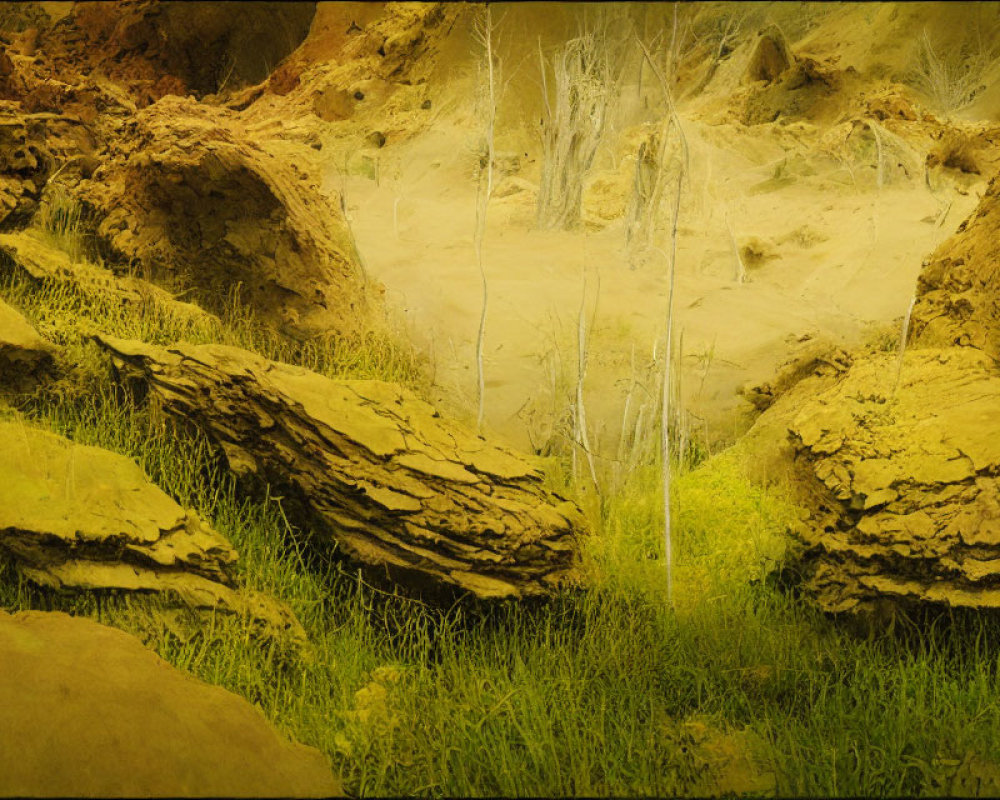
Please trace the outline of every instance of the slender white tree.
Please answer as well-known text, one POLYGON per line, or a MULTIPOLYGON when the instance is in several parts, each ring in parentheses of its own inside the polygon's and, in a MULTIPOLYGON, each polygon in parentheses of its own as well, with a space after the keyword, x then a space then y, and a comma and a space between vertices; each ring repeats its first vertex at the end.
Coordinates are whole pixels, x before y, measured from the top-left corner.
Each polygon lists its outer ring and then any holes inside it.
POLYGON ((482 433, 485 405, 484 347, 489 293, 483 248, 486 231, 487 213, 490 198, 493 190, 494 172, 494 137, 497 112, 497 74, 500 66, 494 53, 494 22, 491 5, 486 2, 483 19, 476 31, 477 38, 483 48, 487 81, 485 109, 486 122, 484 152, 481 153, 474 242, 477 263, 481 277, 482 291, 482 301, 476 348, 477 378, 477 430, 482 433))
MULTIPOLYGON (((665 324, 666 330, 666 348, 664 353, 661 410, 661 442, 665 562, 668 603, 673 604, 673 563, 671 497, 670 425, 671 401, 671 366, 676 270, 678 221, 684 180, 689 174, 689 148, 674 101, 670 83, 663 69, 658 64, 641 38, 634 31, 634 37, 659 84, 667 105, 669 120, 677 134, 681 148, 681 158, 677 169, 670 235, 670 255, 658 247, 654 248, 663 256, 668 268, 668 299, 665 324)), ((672 74, 676 55, 677 7, 675 3, 674 10, 672 44, 667 54, 667 72, 672 74)), ((665 147, 669 127, 665 121, 661 147, 665 147)), ((664 170, 665 164, 661 161, 659 181, 665 180, 664 170)))

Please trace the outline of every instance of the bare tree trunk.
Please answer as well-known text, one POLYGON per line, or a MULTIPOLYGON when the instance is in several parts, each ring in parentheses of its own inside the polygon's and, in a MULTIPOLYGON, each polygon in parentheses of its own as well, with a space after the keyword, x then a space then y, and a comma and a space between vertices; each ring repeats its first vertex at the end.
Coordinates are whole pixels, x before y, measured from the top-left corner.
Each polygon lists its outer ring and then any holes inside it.
POLYGON ((671 229, 671 252, 667 258, 669 266, 669 281, 668 302, 666 318, 666 348, 664 358, 664 372, 662 394, 661 429, 661 442, 664 524, 665 564, 667 575, 667 588, 668 602, 673 604, 673 577, 671 497, 672 471, 670 457, 669 423, 670 415, 670 365, 671 361, 676 267, 676 248, 678 221, 683 176, 682 172, 677 178, 671 229))
POLYGON ((586 295, 586 278, 584 278, 583 293, 579 314, 578 327, 578 375, 576 397, 576 443, 584 452, 588 465, 595 490, 600 495, 600 489, 593 456, 588 435, 584 399, 584 384, 586 372, 587 358, 586 328, 585 317, 586 295))
POLYGON ((622 76, 617 49, 610 47, 607 41, 607 21, 598 35, 592 31, 568 41, 554 59, 555 96, 553 104, 548 98, 547 64, 539 42, 539 51, 544 107, 542 134, 543 158, 537 208, 537 226, 542 229, 573 228, 581 221, 583 182, 592 164, 606 127, 608 107, 622 76))
POLYGON ((486 182, 485 193, 482 186, 482 171, 480 175, 480 195, 477 199, 477 213, 475 243, 476 256, 482 283, 482 302, 476 349, 478 402, 477 417, 477 432, 483 433, 485 381, 484 372, 484 347, 488 300, 488 285, 483 254, 483 243, 485 237, 488 205, 493 189, 494 137, 496 111, 495 68, 493 50, 493 23, 491 6, 487 4, 485 10, 485 17, 481 37, 485 50, 488 79, 488 95, 485 166, 486 182))
MULTIPOLYGON (((666 315, 666 351, 664 361, 664 377, 662 390, 661 433, 665 560, 668 603, 673 604, 673 572, 671 494, 671 473, 669 429, 670 411, 670 374, 676 267, 678 220, 684 179, 690 173, 688 144, 677 112, 668 78, 656 63, 645 44, 636 33, 635 38, 658 81, 664 94, 672 121, 680 139, 682 160, 677 174, 671 230, 671 249, 669 257, 661 249, 656 248, 668 262, 668 305, 666 315)), ((675 4, 673 42, 676 42, 677 12, 675 4)))

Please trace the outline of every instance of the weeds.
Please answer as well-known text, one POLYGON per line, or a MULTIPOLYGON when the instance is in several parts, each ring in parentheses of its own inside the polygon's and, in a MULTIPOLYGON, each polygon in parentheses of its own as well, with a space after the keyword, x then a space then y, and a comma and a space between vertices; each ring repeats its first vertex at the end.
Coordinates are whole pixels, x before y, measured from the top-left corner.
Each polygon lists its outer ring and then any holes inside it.
POLYGON ((981 35, 976 42, 966 41, 961 48, 954 51, 936 49, 926 31, 921 36, 917 51, 917 63, 912 76, 913 83, 930 97, 939 110, 948 113, 956 111, 970 104, 985 87, 983 80, 984 73, 992 67, 999 55, 992 40, 995 35, 996 24, 993 32, 984 39, 981 35))

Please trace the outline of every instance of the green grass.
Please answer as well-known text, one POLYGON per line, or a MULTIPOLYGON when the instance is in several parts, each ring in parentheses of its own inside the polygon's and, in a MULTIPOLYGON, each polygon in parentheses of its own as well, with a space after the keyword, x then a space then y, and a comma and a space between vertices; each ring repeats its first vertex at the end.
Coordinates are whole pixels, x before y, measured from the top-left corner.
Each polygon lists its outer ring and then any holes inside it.
POLYGON ((354 336, 329 336, 298 342, 282 336, 256 318, 253 311, 232 298, 222 318, 187 313, 169 303, 160 303, 151 299, 140 308, 126 308, 113 293, 96 288, 81 289, 68 283, 49 280, 35 282, 12 270, 0 275, 0 296, 23 313, 43 335, 66 349, 68 363, 95 363, 96 346, 87 339, 96 332, 163 345, 184 341, 195 344, 218 343, 252 350, 271 359, 299 365, 333 378, 377 379, 403 383, 422 392, 427 383, 420 359, 388 326, 354 336))
MULTIPOLYGON (((645 465, 594 509, 597 534, 586 544, 593 589, 539 606, 461 607, 440 611, 368 588, 348 567, 296 548, 278 500, 245 500, 205 439, 173 429, 100 387, 98 356, 89 392, 48 392, 14 410, 0 412, 130 456, 165 490, 209 519, 239 549, 242 580, 290 604, 310 636, 310 649, 304 655, 278 641, 256 641, 240 618, 173 622, 155 600, 116 595, 53 596, 23 583, 8 564, 0 567, 0 606, 57 609, 90 616, 134 632, 171 663, 252 700, 284 732, 327 753, 351 793, 363 795, 499 796, 646 795, 705 794, 725 775, 724 788, 774 788, 780 795, 897 796, 1000 791, 1000 691, 998 687, 1000 624, 965 614, 891 637, 857 637, 763 580, 768 566, 781 556, 783 531, 795 509, 749 482, 734 457, 719 456, 676 480, 676 610, 665 604, 658 469, 645 465), (756 766, 738 765, 747 747, 756 766), (724 769, 719 754, 738 767, 724 769)), ((37 290, 9 281, 0 291, 68 347, 85 348, 85 326, 161 341, 203 335, 173 320, 143 319, 51 286, 37 290)), ((376 352, 357 355, 358 370, 407 376, 376 352)), ((210 335, 259 346, 233 326, 210 335)), ((351 374, 352 362, 339 360, 333 374, 351 374)))

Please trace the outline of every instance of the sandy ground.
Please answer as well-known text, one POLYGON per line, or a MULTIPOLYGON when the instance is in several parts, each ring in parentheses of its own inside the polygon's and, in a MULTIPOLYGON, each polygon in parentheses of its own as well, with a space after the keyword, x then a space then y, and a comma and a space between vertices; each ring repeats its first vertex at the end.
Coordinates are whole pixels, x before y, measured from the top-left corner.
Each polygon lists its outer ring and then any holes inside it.
MULTIPOLYGON (((923 258, 971 211, 980 192, 944 187, 932 195, 920 180, 887 181, 880 189, 862 167, 852 172, 818 147, 823 131, 806 123, 741 129, 685 121, 692 148, 692 176, 684 190, 678 244, 675 330, 683 333, 682 393, 696 431, 718 444, 744 431, 749 405, 736 393, 741 384, 765 380, 811 336, 854 345, 905 314, 923 258), (748 282, 737 283, 727 216, 739 247, 751 242, 763 256, 756 265, 748 262, 748 282), (953 204, 941 225, 939 214, 948 200, 953 204), (775 166, 787 162, 776 179, 775 166)), ((634 375, 641 378, 663 340, 668 284, 666 262, 655 261, 630 269, 625 253, 621 220, 570 232, 534 230, 534 195, 529 189, 490 201, 485 252, 489 297, 486 343, 486 427, 520 447, 541 447, 560 417, 568 414, 576 379, 578 321, 585 284, 589 350, 585 389, 587 411, 598 451, 609 453, 619 441, 625 397, 634 375)), ((476 190, 471 158, 473 134, 444 124, 380 158, 379 180, 329 170, 326 188, 344 191, 352 227, 369 275, 385 284, 389 305, 398 310, 421 349, 430 357, 444 404, 467 418, 474 416, 476 397, 475 347, 482 291, 473 245, 476 190)))

